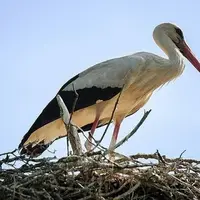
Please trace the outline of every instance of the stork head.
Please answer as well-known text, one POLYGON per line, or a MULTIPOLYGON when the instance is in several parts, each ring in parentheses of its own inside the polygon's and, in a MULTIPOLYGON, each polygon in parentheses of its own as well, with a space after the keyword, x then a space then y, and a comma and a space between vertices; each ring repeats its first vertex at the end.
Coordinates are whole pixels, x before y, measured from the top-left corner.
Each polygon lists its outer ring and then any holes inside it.
POLYGON ((193 53, 192 52, 188 45, 186 44, 182 30, 177 26, 173 24, 169 23, 162 23, 155 28, 153 34, 154 39, 159 46, 166 52, 167 51, 166 46, 165 44, 168 42, 168 44, 173 44, 174 47, 177 48, 182 55, 189 60, 192 65, 200 72, 200 63, 193 53), (169 40, 167 41, 165 40, 169 40))

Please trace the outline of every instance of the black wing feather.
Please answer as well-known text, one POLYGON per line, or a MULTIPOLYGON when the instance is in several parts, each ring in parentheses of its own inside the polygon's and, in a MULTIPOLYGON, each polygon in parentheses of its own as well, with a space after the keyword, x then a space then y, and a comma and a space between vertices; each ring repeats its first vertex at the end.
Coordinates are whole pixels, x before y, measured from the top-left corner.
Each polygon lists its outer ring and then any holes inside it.
MULTIPOLYGON (((104 101, 110 99, 116 95, 121 91, 121 88, 116 87, 114 88, 109 87, 105 88, 91 87, 92 88, 87 88, 76 90, 79 96, 74 111, 81 110, 79 109, 85 108, 92 105, 96 103, 97 100, 102 100, 104 101)), ((29 130, 24 136, 19 146, 20 150, 23 146, 23 145, 28 139, 33 132, 45 125, 51 122, 60 118, 60 109, 58 105, 56 97, 54 97, 44 109, 42 112, 33 124, 29 130)), ((74 81, 78 78, 79 78, 79 75, 77 75, 71 79, 65 84, 62 86, 58 93, 60 95, 68 109, 70 113, 71 113, 76 95, 74 91, 63 91, 63 90, 66 86, 74 81)), ((45 145, 44 149, 42 143, 34 146, 34 150, 39 154, 41 154, 50 145, 45 145)), ((88 129, 91 125, 85 125, 82 129, 86 131, 90 129, 88 129)), ((21 152, 23 155, 23 153, 28 154, 28 153, 24 148, 21 152)), ((29 148, 31 153, 33 149, 31 149, 32 145, 29 148)))

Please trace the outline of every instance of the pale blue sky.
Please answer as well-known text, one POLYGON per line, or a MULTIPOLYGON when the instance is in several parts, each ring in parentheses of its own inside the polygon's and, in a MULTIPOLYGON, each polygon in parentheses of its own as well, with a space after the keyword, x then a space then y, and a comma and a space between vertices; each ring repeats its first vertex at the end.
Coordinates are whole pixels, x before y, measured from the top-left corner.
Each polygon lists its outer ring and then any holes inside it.
MULTIPOLYGON (((112 58, 140 51, 149 51, 164 56, 163 52, 157 47, 152 38, 152 32, 155 26, 162 22, 173 22, 180 26, 191 49, 200 59, 200 47, 199 8, 200 4, 199 0, 189 1, 172 0, 164 1, 118 1, 114 0, 106 1, 55 1, 51 0, 37 1, 5 1, 1 0, 0 5, 0 64, 1 70, 0 77, 1 91, 0 106, 1 112, 0 119, 1 123, 0 130, 1 135, 0 146, 0 153, 16 148, 21 139, 44 107, 53 97, 61 86, 70 78, 85 69, 99 62, 112 58)), ((152 108, 152 113, 137 133, 117 151, 127 154, 142 153, 154 153, 158 148, 162 154, 176 158, 183 150, 187 150, 183 157, 188 157, 200 159, 200 149, 199 145, 200 139, 200 73, 186 60, 186 69, 181 77, 154 93, 149 102, 135 115, 126 119, 122 126, 119 136, 120 139, 129 132, 143 115, 143 110, 152 108)), ((65 156, 65 138, 51 146, 50 150, 57 149, 56 156, 65 156)), ((111 137, 112 129, 110 129, 103 144, 108 145, 111 137)), ((103 133, 101 128, 96 135, 103 133)), ((44 156, 50 155, 47 151, 44 156)))

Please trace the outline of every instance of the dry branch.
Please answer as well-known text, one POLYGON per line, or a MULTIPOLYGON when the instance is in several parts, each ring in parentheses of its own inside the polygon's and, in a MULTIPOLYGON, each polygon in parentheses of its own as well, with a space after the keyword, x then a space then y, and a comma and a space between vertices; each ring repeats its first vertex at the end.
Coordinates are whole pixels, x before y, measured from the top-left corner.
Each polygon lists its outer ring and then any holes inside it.
MULTIPOLYGON (((68 110, 64 102, 60 96, 61 95, 58 95, 56 96, 58 104, 60 108, 61 114, 61 116, 65 125, 66 131, 68 133, 68 137, 73 151, 73 154, 77 155, 81 155, 82 151, 82 148, 80 138, 77 131, 76 127, 71 123, 72 115, 73 113, 70 115, 68 110)), ((68 152, 69 154, 69 149, 68 152)), ((67 145, 68 147, 68 144, 67 145)))
MULTIPOLYGON (((146 119, 150 113, 152 111, 150 110, 146 112, 145 111, 143 116, 139 122, 131 132, 127 135, 113 147, 113 151, 117 148, 119 147, 131 138, 137 131, 146 119)), ((108 154, 109 152, 109 150, 105 151, 104 155, 108 154)))
POLYGON ((51 200, 55 199, 62 200, 75 200, 86 199, 90 200, 101 199, 109 200, 113 199, 140 200, 148 200, 152 199, 157 200, 196 200, 200 199, 200 172, 199 161, 185 159, 181 158, 171 159, 164 156, 160 155, 165 163, 161 163, 157 152, 154 154, 139 154, 118 159, 116 154, 116 160, 114 164, 105 159, 102 151, 89 153, 80 156, 74 155, 57 160, 45 159, 29 159, 15 156, 12 152, 4 154, 0 157, 0 162, 4 167, 0 171, 0 200, 15 200, 24 199, 39 200, 46 199, 51 200), (15 163, 23 161, 24 164, 21 167, 11 166, 15 163), (5 169, 5 163, 10 165, 9 169, 5 169), (141 163, 141 158, 147 159, 141 163))

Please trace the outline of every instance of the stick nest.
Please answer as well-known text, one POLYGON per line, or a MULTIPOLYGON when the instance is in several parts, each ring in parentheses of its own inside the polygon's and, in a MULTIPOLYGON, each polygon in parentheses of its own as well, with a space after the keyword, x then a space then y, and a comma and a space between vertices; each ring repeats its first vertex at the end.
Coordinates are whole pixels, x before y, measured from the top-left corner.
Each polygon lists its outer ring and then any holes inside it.
POLYGON ((159 152, 152 154, 139 154, 127 157, 119 154, 115 154, 115 162, 109 161, 103 154, 103 152, 96 152, 79 156, 71 156, 59 159, 53 158, 34 159, 17 156, 14 151, 6 154, 1 154, 0 167, 0 200, 15 200, 54 200, 99 200, 119 199, 134 200, 167 200, 171 199, 182 200, 186 199, 191 200, 196 200, 200 199, 200 161, 179 158, 175 159, 170 159, 160 155, 159 152), (17 162, 23 163, 20 167, 17 162))

